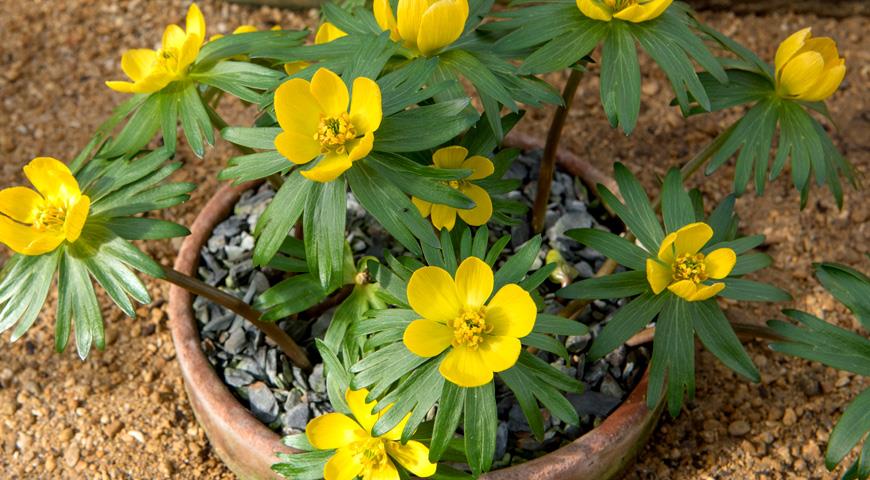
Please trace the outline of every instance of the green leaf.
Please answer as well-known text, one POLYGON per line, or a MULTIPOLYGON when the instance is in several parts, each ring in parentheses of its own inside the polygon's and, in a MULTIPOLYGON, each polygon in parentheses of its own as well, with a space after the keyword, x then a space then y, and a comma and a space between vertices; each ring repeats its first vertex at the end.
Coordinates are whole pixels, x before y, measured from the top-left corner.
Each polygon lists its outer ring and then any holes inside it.
POLYGON ((821 185, 825 180, 826 170, 824 149, 814 125, 813 120, 801 106, 793 102, 784 101, 779 104, 778 112, 780 124, 780 136, 777 154, 771 167, 770 178, 775 179, 784 168, 786 159, 790 156, 793 182, 797 189, 803 191, 807 186, 812 172, 815 172, 817 185, 821 185))
MULTIPOLYGON (((547 73, 564 69, 576 63, 592 52, 603 38, 607 42, 608 33, 614 29, 608 27, 608 22, 602 22, 589 19, 581 14, 577 8, 572 5, 573 9, 570 13, 566 12, 573 21, 573 28, 566 29, 564 34, 553 36, 551 40, 528 56, 518 70, 519 75, 547 73)), ((547 25, 555 23, 556 17, 550 17, 547 25)))
POLYGON ((628 303, 615 312, 613 316, 606 324, 594 341, 589 353, 589 359, 596 360, 603 357, 623 343, 653 320, 663 308, 667 295, 656 295, 651 292, 645 292, 637 298, 628 303))
POLYGON ((866 330, 870 331, 870 278, 858 271, 843 265, 832 263, 821 263, 814 265, 817 278, 834 297, 848 307, 863 324, 866 330))
POLYGON ((439 403, 434 422, 434 426, 429 449, 429 458, 430 462, 436 462, 440 460, 450 441, 454 436, 457 427, 464 407, 467 389, 458 386, 449 381, 444 383, 439 403))
POLYGON ((277 454, 281 461, 270 466, 272 470, 287 478, 291 478, 295 480, 316 480, 323 477, 324 467, 329 459, 335 455, 335 450, 315 450, 309 452, 290 454, 277 454))
POLYGON ((180 98, 175 92, 171 91, 158 93, 160 102, 159 107, 162 134, 165 147, 170 151, 174 152, 176 150, 177 138, 178 120, 177 122, 180 98))
POLYGON ((532 382, 523 371, 523 368, 514 367, 499 373, 499 376, 513 393, 530 427, 531 431, 539 441, 543 440, 544 434, 543 417, 532 390, 532 382))
POLYGON ((221 130, 221 135, 223 139, 236 145, 252 148, 267 150, 275 150, 274 140, 282 132, 281 128, 269 128, 257 127, 253 128, 241 127, 227 127, 221 130))
POLYGON ((154 240, 187 236, 191 233, 187 228, 170 221, 149 218, 129 217, 109 218, 105 222, 105 226, 111 230, 120 237, 129 240, 154 240))
POLYGON ((267 151, 231 158, 228 162, 227 167, 220 171, 218 175, 218 180, 233 180, 234 185, 238 185, 249 181, 262 179, 274 174, 282 172, 292 167, 292 164, 282 155, 276 151, 267 151))
POLYGON ((77 353, 82 360, 86 359, 95 342, 99 349, 102 343, 104 346, 102 319, 101 313, 90 278, 84 264, 71 256, 65 255, 61 262, 60 279, 66 286, 63 297, 59 297, 58 312, 72 318, 74 328, 77 353))
POLYGON ((253 253, 253 265, 260 266, 267 264, 276 254, 292 228, 300 217, 306 204, 306 200, 311 191, 314 184, 301 176, 297 171, 284 179, 284 182, 272 200, 258 220, 254 232, 256 243, 253 253))
POLYGON ((210 69, 216 62, 241 55, 245 55, 255 58, 276 58, 269 56, 271 50, 285 51, 290 47, 301 44, 308 37, 308 32, 304 30, 291 30, 272 30, 229 35, 206 43, 201 49, 193 67, 193 72, 200 72, 210 69))
POLYGON ((567 362, 570 361, 570 356, 564 344, 555 338, 544 334, 543 334, 533 332, 522 338, 522 343, 528 346, 554 354, 562 358, 567 362))
POLYGON ((602 51, 600 82, 600 94, 603 107, 612 127, 621 126, 627 136, 634 130, 639 112, 640 104, 640 87, 641 79, 634 38, 624 22, 609 22, 609 30, 604 40, 602 51))
POLYGON ((726 241, 722 241, 717 243, 710 243, 702 249, 702 253, 708 254, 714 250, 721 248, 730 248, 738 255, 743 253, 762 244, 765 239, 765 235, 759 234, 726 241))
POLYGON ((201 158, 204 154, 203 134, 209 144, 214 144, 214 133, 211 119, 203 103, 198 90, 195 84, 190 83, 181 93, 180 113, 182 126, 184 130, 185 137, 194 153, 201 158))
POLYGON ((664 233, 646 194, 641 184, 628 169, 622 163, 615 163, 614 168, 614 174, 621 194, 625 200, 624 205, 605 187, 599 189, 605 202, 626 224, 646 248, 649 252, 656 252, 664 237, 664 233))
MULTIPOLYGON (((775 91, 770 79, 757 73, 734 69, 726 70, 728 82, 723 83, 713 77, 709 73, 703 72, 698 75, 710 101, 710 111, 719 111, 741 105, 746 105, 755 103, 769 97, 775 91)), ((694 113, 704 113, 699 111, 694 113)))
MULTIPOLYGON (((580 13, 575 4, 569 4, 553 2, 548 4, 527 6, 521 9, 492 12, 492 16, 502 19, 502 21, 480 25, 479 30, 485 30, 506 29, 511 31, 497 40, 492 47, 498 52, 513 52, 540 45, 553 39, 557 39, 573 30, 585 30, 577 28, 577 22, 592 22, 580 13)), ((585 56, 573 51, 579 57, 585 56)), ((557 68, 547 69, 547 71, 556 70, 557 68)))
POLYGON ((658 319, 651 363, 647 401, 647 407, 654 409, 662 396, 667 381, 667 391, 668 409, 671 416, 675 418, 681 410, 684 394, 688 394, 690 401, 694 396, 694 348, 692 322, 687 308, 688 303, 676 296, 665 292, 666 300, 658 319))
POLYGON ((768 301, 772 302, 792 300, 792 296, 783 290, 768 284, 758 282, 744 279, 734 278, 727 278, 722 281, 726 284, 725 289, 721 291, 719 295, 723 297, 735 300, 752 301, 768 301))
MULTIPOLYGON (((708 218, 707 222, 713 231, 713 237, 708 241, 708 245, 715 245, 722 241, 726 240, 727 232, 731 231, 733 225, 736 221, 734 213, 735 195, 729 194, 718 204, 708 218)), ((761 235, 762 241, 764 237, 761 235)))
POLYGON ((762 253, 749 253, 751 254, 742 255, 738 257, 735 265, 729 275, 732 276, 738 276, 754 272, 767 267, 772 264, 772 259, 769 255, 762 253))
POLYGON ((706 348, 728 367, 737 373, 755 382, 761 381, 759 373, 734 332, 729 322, 720 309, 715 299, 710 299, 702 302, 688 302, 688 312, 693 317, 695 330, 706 348))
POLYGON ((315 338, 315 344, 324 362, 325 372, 327 383, 327 392, 330 403, 335 410, 344 413, 352 413, 345 400, 345 392, 348 390, 350 382, 350 376, 334 352, 340 346, 331 347, 324 341, 315 338))
POLYGON ((101 155, 108 158, 126 155, 132 155, 146 146, 154 136, 161 123, 160 107, 161 103, 161 96, 151 94, 130 118, 125 126, 103 151, 101 155))
POLYGON ((283 73, 251 62, 233 61, 221 61, 207 71, 191 74, 190 78, 199 83, 212 86, 237 97, 242 100, 255 104, 259 103, 262 94, 252 89, 263 91, 274 89, 284 76, 283 73))
POLYGON ((475 203, 458 190, 451 187, 440 178, 445 177, 465 178, 457 174, 468 170, 444 170, 429 166, 425 167, 397 154, 375 153, 370 156, 367 162, 376 169, 379 174, 389 180, 403 191, 413 196, 427 201, 465 209, 474 207, 475 203), (432 176, 437 176, 440 180, 435 180, 432 176))
POLYGON ((468 98, 463 98, 405 110, 384 118, 375 136, 374 150, 385 152, 412 152, 436 147, 454 138, 476 122, 479 116, 475 110, 471 108, 468 98))
POLYGON ((622 237, 606 231, 591 228, 589 229, 576 229, 565 232, 565 235, 601 253, 605 256, 633 270, 645 270, 646 260, 650 255, 638 246, 622 237))
POLYGON ((268 322, 275 321, 305 310, 315 305, 325 299, 329 291, 323 287, 319 279, 309 274, 303 274, 290 277, 269 288, 256 299, 254 307, 264 313, 260 320, 268 322))
POLYGON ((870 432, 870 388, 863 391, 847 408, 832 431, 826 452, 825 461, 827 467, 830 471, 841 461, 858 442, 870 432))
POLYGON ((498 291, 503 286, 510 283, 518 283, 526 274, 530 270, 540 251, 542 239, 538 234, 519 247, 511 257, 495 272, 494 279, 494 291, 498 291))
POLYGON ((339 178, 327 183, 312 182, 303 215, 303 232, 305 239, 306 258, 311 272, 315 273, 325 291, 338 287, 343 277, 346 212, 346 194, 347 186, 344 177, 339 178))
POLYGON ((490 382, 480 387, 466 389, 464 430, 465 446, 470 469, 476 476, 490 469, 495 451, 496 433, 498 423, 495 398, 494 384, 490 382))
MULTIPOLYGON (((0 334, 15 325, 11 339, 13 342, 22 336, 33 325, 44 305, 59 261, 61 248, 51 253, 39 256, 26 257, 16 254, 4 267, 0 282, 0 334)), ((66 319, 67 329, 70 320, 66 319)))
POLYGON ((571 336, 581 336, 589 333, 588 327, 584 324, 578 321, 558 316, 548 314, 540 313, 537 317, 534 325, 533 332, 538 333, 554 335, 571 336))
POLYGON ((673 232, 686 225, 693 223, 695 219, 694 211, 691 200, 682 183, 682 176, 680 170, 676 168, 672 168, 668 172, 665 178, 662 191, 662 213, 664 220, 665 228, 667 232, 673 232))
POLYGON ((488 67, 481 62, 473 52, 457 49, 453 49, 442 54, 439 59, 444 65, 454 69, 474 85, 480 95, 488 96, 514 112, 518 109, 511 96, 504 86, 488 67))
POLYGON ((630 297, 648 291, 649 287, 645 271, 629 271, 612 274, 602 277, 595 277, 576 282, 557 291, 557 296, 564 298, 577 299, 608 299, 630 297))

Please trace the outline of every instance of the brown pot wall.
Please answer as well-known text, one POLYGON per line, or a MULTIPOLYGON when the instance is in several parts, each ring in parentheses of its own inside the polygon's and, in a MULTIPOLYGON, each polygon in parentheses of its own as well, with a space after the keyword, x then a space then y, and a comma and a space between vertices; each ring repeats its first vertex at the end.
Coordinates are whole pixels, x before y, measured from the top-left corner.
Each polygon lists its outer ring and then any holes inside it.
MULTIPOLYGON (((193 296, 181 287, 171 286, 169 298, 170 328, 185 386, 193 410, 217 454, 232 471, 242 479, 270 479, 279 478, 269 467, 277 461, 276 452, 293 453, 280 440, 279 436, 256 419, 233 395, 214 371, 201 349, 199 332, 192 308, 193 296)), ((558 480, 585 479, 606 480, 616 475, 629 464, 646 441, 661 413, 661 406, 652 412, 646 406, 647 373, 625 402, 597 428, 556 451, 527 463, 491 472, 483 477, 489 480, 558 480)), ((194 276, 199 261, 200 251, 217 225, 227 217, 242 193, 255 184, 249 183, 234 187, 228 185, 221 188, 200 213, 191 228, 191 234, 184 240, 174 266, 180 272, 194 276)))

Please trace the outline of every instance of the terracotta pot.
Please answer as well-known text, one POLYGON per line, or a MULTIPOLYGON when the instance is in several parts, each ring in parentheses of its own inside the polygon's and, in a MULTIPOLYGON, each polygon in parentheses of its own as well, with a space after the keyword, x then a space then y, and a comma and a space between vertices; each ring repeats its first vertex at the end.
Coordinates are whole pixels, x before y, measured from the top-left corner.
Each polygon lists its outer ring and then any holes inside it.
MULTIPOLYGON (((242 479, 267 479, 278 478, 270 468, 277 460, 275 452, 294 452, 282 444, 279 436, 260 422, 237 400, 212 368, 201 349, 199 330, 192 310, 193 296, 179 287, 171 286, 169 300, 170 328, 187 393, 194 412, 217 454, 232 471, 242 479)), ((491 472, 483 478, 491 480, 533 479, 540 480, 592 479, 605 480, 613 477, 628 465, 645 443, 661 413, 663 402, 655 411, 646 408, 647 372, 623 404, 598 427, 558 450, 527 463, 491 472)), ((245 184, 236 187, 225 186, 208 202, 191 227, 191 235, 184 240, 174 266, 180 272, 193 275, 196 271, 201 249, 216 226, 228 216, 241 194, 254 184, 245 184)))

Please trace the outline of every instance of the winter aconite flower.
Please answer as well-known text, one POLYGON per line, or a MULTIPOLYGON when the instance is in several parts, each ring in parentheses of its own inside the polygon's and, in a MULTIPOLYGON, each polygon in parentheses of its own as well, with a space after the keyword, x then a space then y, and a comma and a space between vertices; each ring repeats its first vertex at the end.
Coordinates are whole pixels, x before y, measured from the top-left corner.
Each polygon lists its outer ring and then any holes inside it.
POLYGON ((34 159, 23 169, 25 174, 37 191, 24 187, 13 187, 0 190, 0 241, 16 252, 25 255, 40 255, 53 251, 65 241, 74 242, 79 238, 90 209, 90 198, 82 194, 78 183, 67 166, 54 158, 40 157, 34 159))
POLYGON ((468 0, 398 0, 396 15, 393 11, 389 0, 374 0, 373 7, 375 19, 382 30, 389 31, 392 41, 400 41, 408 48, 423 55, 429 55, 451 44, 459 38, 463 31, 469 14, 468 0))
POLYGON ((475 257, 468 257, 457 269, 455 279, 446 271, 438 267, 428 266, 416 270, 410 278, 407 288, 408 301, 413 310, 424 318, 413 321, 406 329, 403 336, 404 345, 412 352, 423 357, 433 357, 450 348, 439 367, 440 373, 448 380, 461 387, 474 387, 483 385, 493 380, 493 373, 510 369, 516 362, 521 350, 520 339, 530 333, 535 323, 537 308, 529 293, 516 284, 509 284, 502 287, 488 303, 494 284, 494 275, 489 265, 475 257))
POLYGON ((635 23, 643 22, 654 19, 660 15, 669 7, 673 0, 576 0, 577 6, 584 15, 595 20, 610 21, 614 18, 635 23))
POLYGON ((394 462, 398 463, 417 477, 429 477, 435 473, 437 465, 428 461, 429 449, 420 442, 410 440, 404 444, 399 441, 408 417, 384 435, 376 437, 371 434, 372 429, 378 419, 389 407, 376 414, 371 413, 376 402, 366 403, 367 389, 353 391, 347 390, 345 398, 355 420, 342 413, 330 413, 320 416, 309 422, 306 428, 306 435, 311 445, 320 450, 337 450, 326 464, 323 473, 324 480, 346 480, 358 477, 365 479, 399 479, 400 477, 394 462))
POLYGON ((433 161, 436 167, 442 169, 467 169, 472 171, 471 175, 461 180, 455 180, 448 182, 451 187, 458 190, 475 202, 475 207, 468 209, 461 209, 441 204, 434 204, 412 196, 413 202, 423 217, 431 216, 433 225, 440 231, 443 227, 451 231, 455 225, 457 213, 468 225, 477 226, 486 224, 492 216, 493 211, 492 202, 488 192, 481 187, 470 182, 486 178, 494 172, 494 165, 488 158, 481 156, 474 156, 466 158, 469 150, 460 146, 451 146, 437 150, 433 155, 433 161))
POLYGON ((374 139, 373 132, 377 130, 382 120, 382 108, 380 87, 373 80, 361 77, 355 79, 353 85, 353 99, 350 98, 347 87, 340 77, 328 69, 320 68, 310 82, 300 78, 289 79, 276 90, 274 102, 276 115, 280 126, 283 130, 275 139, 276 148, 282 155, 295 164, 306 164, 317 158, 321 158, 314 167, 300 172, 303 176, 313 181, 326 182, 334 180, 351 167, 354 161, 364 158, 372 150, 374 139))
MULTIPOLYGON (((318 29, 315 36, 314 44, 317 45, 328 43, 339 38, 347 36, 347 33, 329 22, 324 22, 318 29)), ((288 75, 292 75, 308 67, 310 64, 304 61, 295 61, 284 64, 285 71, 288 75)))
POLYGON ((666 288, 676 295, 688 301, 701 301, 711 298, 725 288, 725 283, 705 283, 711 279, 722 279, 729 275, 736 263, 736 254, 731 248, 719 248, 706 255, 699 252, 713 236, 713 229, 704 222, 696 222, 685 226, 667 236, 660 246, 657 259, 647 258, 646 263, 647 279, 654 293, 659 294, 666 288))
POLYGON ((109 81, 105 84, 114 90, 124 93, 151 93, 161 90, 171 82, 182 79, 186 76, 188 68, 196 59, 205 38, 205 23, 202 13, 196 4, 191 4, 187 14, 185 30, 174 24, 165 27, 161 50, 141 49, 129 50, 123 54, 121 64, 122 70, 132 81, 109 81))
POLYGON ((843 79, 846 71, 845 60, 839 56, 836 43, 830 38, 825 37, 813 38, 811 34, 811 28, 805 28, 791 35, 779 45, 775 57, 775 69, 776 89, 779 95, 786 98, 808 101, 820 101, 826 99, 836 91, 843 79))

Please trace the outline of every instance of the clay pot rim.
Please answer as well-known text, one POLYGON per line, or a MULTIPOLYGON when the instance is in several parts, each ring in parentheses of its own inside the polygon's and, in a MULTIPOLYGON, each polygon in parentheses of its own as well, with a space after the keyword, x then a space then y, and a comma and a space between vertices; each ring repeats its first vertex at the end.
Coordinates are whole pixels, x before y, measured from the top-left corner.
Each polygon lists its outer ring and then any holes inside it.
MULTIPOLYGON (((270 467, 277 461, 276 453, 295 453, 281 442, 281 437, 259 421, 236 399, 211 366, 201 348, 199 329, 193 313, 193 295, 182 288, 172 285, 169 294, 169 326, 189 400, 199 422, 219 456, 229 468, 242 478, 276 478, 270 467)), ((492 471, 483 477, 492 480, 522 479, 543 477, 545 471, 553 475, 545 478, 591 478, 588 471, 616 473, 633 458, 637 448, 642 446, 662 411, 663 401, 652 411, 645 406, 649 371, 648 367, 641 380, 622 403, 597 427, 557 450, 523 464, 492 471), (613 472, 613 462, 620 462, 613 472), (585 458, 584 462, 578 462, 578 457, 585 458)), ((199 263, 200 251, 218 224, 226 218, 244 191, 257 186, 259 182, 249 182, 244 184, 222 186, 199 213, 190 229, 191 233, 183 242, 174 265, 174 269, 187 274, 194 274, 199 263)))

